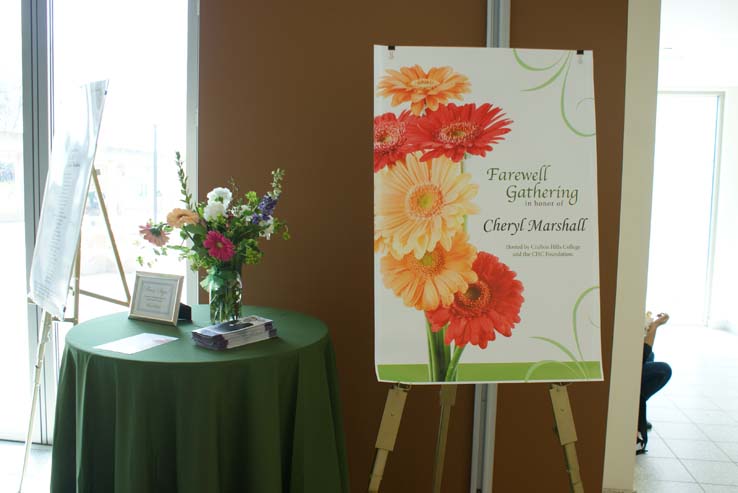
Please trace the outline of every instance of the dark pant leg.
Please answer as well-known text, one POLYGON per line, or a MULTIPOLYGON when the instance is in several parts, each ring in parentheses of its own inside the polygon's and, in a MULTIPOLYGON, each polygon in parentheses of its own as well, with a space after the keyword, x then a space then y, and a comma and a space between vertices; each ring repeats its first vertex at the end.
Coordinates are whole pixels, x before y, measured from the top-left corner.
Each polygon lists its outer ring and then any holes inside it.
POLYGON ((670 378, 672 372, 670 367, 667 363, 661 362, 653 362, 647 361, 643 366, 642 378, 639 409, 638 430, 645 438, 647 421, 646 414, 646 401, 657 392, 666 385, 670 378))

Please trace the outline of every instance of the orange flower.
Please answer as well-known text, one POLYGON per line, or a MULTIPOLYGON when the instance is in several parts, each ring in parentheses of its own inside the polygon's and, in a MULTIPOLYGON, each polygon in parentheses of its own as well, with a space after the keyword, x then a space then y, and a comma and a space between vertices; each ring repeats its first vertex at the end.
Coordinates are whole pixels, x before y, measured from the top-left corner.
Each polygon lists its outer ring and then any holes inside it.
POLYGON ((462 100, 462 94, 471 92, 468 77, 454 72, 451 67, 433 67, 426 73, 418 64, 412 67, 402 67, 399 72, 391 69, 387 70, 388 75, 384 76, 378 84, 378 95, 386 97, 392 96, 391 106, 397 106, 405 102, 411 102, 411 110, 414 115, 420 115, 425 107, 436 110, 440 104, 447 103, 450 98, 462 100))
POLYGON ((449 250, 444 249, 439 243, 433 250, 426 253, 419 259, 410 253, 398 260, 389 254, 381 259, 381 272, 385 286, 402 299, 405 305, 421 310, 431 311, 453 303, 455 293, 467 291, 469 283, 477 282, 477 276, 472 267, 477 251, 468 241, 468 235, 463 231, 455 235, 449 250))
POLYGON ((171 226, 176 228, 180 228, 187 224, 194 224, 198 223, 200 218, 198 214, 192 211, 179 208, 174 208, 167 216, 167 223, 171 226))
POLYGON ((381 236, 381 235, 375 228, 374 235, 374 252, 383 255, 385 254, 387 249, 386 242, 381 236))
MULTIPOLYGON (((408 154, 404 162, 398 161, 392 168, 386 168, 375 174, 375 190, 374 197, 375 229, 393 256, 398 259, 411 252, 420 260, 427 252, 434 250, 439 242, 446 250, 451 249, 451 239, 462 229, 465 215, 477 213, 479 208, 470 201, 478 192, 478 185, 470 183, 471 177, 468 173, 460 173, 460 166, 443 156, 425 163, 418 161, 418 154, 408 154)), ((375 247, 379 240, 375 236, 375 247)))

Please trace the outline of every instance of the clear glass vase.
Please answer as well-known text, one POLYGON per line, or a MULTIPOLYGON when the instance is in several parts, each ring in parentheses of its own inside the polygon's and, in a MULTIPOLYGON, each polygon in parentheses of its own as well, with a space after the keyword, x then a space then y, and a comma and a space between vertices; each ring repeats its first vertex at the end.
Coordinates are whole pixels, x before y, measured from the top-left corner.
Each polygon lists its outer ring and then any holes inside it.
POLYGON ((213 272, 213 281, 209 285, 209 297, 210 321, 214 324, 236 319, 240 316, 240 312, 242 304, 243 289, 240 265, 239 267, 231 269, 220 269, 213 272))

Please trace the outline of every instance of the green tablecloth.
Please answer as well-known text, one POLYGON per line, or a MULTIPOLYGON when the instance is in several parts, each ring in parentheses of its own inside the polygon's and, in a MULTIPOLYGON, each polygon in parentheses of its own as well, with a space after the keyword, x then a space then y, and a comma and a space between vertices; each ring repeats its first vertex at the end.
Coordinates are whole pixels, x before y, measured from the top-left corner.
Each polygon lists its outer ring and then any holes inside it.
POLYGON ((260 307, 244 307, 244 314, 257 314, 275 320, 279 338, 221 352, 196 347, 189 336, 192 329, 209 325, 206 305, 193 308, 193 323, 180 323, 179 328, 127 319, 127 314, 120 313, 82 323, 68 332, 59 383, 54 437, 51 492, 213 493, 222 492, 347 492, 349 487, 333 349, 325 326, 321 321, 298 313, 260 307), (95 349, 94 346, 144 332, 176 336, 179 340, 130 355, 95 349))

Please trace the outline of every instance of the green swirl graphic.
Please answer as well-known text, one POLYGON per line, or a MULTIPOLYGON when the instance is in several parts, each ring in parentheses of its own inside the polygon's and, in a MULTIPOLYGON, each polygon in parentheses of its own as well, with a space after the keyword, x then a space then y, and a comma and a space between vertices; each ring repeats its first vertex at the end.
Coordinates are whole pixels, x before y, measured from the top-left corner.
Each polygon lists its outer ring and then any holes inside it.
MULTIPOLYGON (((540 67, 533 66, 525 62, 521 57, 517 49, 513 49, 513 54, 515 59, 519 66, 528 71, 537 72, 544 72, 556 69, 554 73, 549 78, 539 85, 522 90, 525 92, 530 92, 540 90, 552 84, 560 78, 563 73, 563 78, 560 95, 560 111, 563 122, 574 134, 583 137, 591 137, 597 134, 594 132, 589 133, 576 128, 571 121, 567 113, 565 104, 567 81, 574 53, 571 51, 565 52, 553 63, 549 65, 540 67)), ((583 98, 577 102, 576 109, 579 109, 580 105, 585 102, 594 102, 594 98, 583 98)))
MULTIPOLYGON (((537 369, 549 365, 559 365, 568 369, 575 377, 589 380, 589 375, 585 368, 585 360, 581 348, 579 338, 579 328, 577 322, 577 317, 580 306, 585 297, 599 288, 599 286, 593 286, 583 291, 578 297, 572 309, 572 330, 578 356, 571 350, 559 342, 552 339, 540 336, 532 336, 531 338, 543 341, 552 345, 560 350, 576 365, 577 371, 575 371, 563 361, 549 360, 543 360, 531 365, 526 374, 525 381, 529 381, 537 369)), ((591 320, 589 320, 590 325, 599 330, 599 326, 591 320)))

